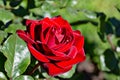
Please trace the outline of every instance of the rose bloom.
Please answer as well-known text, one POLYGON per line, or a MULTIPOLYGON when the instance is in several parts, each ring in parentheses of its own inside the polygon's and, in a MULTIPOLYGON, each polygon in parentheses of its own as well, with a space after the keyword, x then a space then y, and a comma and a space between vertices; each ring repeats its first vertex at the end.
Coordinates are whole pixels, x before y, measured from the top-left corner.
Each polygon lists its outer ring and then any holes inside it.
POLYGON ((49 19, 48 17, 41 20, 26 20, 26 27, 27 29, 25 31, 21 30, 17 30, 17 32, 18 36, 24 40, 27 44, 28 48, 31 53, 41 64, 43 68, 47 71, 50 76, 56 76, 60 74, 64 73, 70 70, 74 64, 76 64, 85 60, 85 55, 83 47, 84 45, 84 37, 82 36, 80 31, 76 30, 72 30, 72 29, 69 23, 60 16, 59 16, 49 19))

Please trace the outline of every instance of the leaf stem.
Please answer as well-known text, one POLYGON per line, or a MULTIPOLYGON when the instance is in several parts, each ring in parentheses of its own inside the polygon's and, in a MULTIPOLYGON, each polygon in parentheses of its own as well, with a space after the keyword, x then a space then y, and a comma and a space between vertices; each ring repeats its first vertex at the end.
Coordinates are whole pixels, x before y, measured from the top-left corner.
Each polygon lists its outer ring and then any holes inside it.
POLYGON ((28 71, 28 75, 32 75, 37 69, 40 65, 40 62, 38 62, 33 68, 29 73, 28 71))

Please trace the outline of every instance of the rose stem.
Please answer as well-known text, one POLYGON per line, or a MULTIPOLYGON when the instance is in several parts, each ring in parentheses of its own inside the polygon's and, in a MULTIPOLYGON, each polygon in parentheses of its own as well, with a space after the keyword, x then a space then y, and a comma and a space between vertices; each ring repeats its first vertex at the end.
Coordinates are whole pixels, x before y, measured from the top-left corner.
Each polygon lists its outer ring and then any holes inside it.
POLYGON ((33 68, 29 73, 28 71, 28 75, 32 75, 37 69, 40 65, 39 61, 33 68))

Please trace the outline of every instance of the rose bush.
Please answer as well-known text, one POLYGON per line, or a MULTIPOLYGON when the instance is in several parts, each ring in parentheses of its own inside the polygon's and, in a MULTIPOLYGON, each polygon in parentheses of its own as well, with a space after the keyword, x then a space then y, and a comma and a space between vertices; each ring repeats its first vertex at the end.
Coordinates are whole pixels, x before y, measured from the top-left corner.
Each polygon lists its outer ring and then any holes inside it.
POLYGON ((26 27, 27 29, 25 31, 21 30, 17 30, 17 32, 18 36, 24 40, 27 44, 29 50, 34 57, 40 62, 43 67, 48 73, 49 75, 54 76, 58 75, 59 74, 64 73, 70 70, 74 64, 76 64, 85 60, 85 55, 83 47, 84 45, 84 38, 81 34, 80 31, 77 30, 73 31, 69 23, 60 16, 58 16, 50 19, 49 18, 45 18, 41 20, 26 20, 26 27))

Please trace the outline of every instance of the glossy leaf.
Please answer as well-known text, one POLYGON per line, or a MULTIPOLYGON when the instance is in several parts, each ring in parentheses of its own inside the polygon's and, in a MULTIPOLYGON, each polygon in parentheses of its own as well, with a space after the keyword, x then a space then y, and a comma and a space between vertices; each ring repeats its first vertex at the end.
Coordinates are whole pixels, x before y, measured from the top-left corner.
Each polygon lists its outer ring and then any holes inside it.
POLYGON ((12 33, 16 33, 16 30, 21 29, 21 30, 25 30, 25 26, 24 26, 21 24, 11 24, 7 29, 6 27, 5 32, 12 33))
POLYGON ((7 80, 6 75, 5 77, 4 73, 0 72, 0 80, 7 80))
POLYGON ((13 19, 14 17, 14 15, 9 11, 2 9, 0 9, 0 20, 4 22, 5 23, 8 21, 13 19))
POLYGON ((42 72, 42 74, 46 79, 53 80, 59 80, 59 79, 49 76, 46 72, 42 72))
POLYGON ((35 80, 30 76, 26 75, 22 75, 17 77, 13 80, 35 80))
POLYGON ((2 51, 5 56, 7 59, 7 61, 5 63, 5 69, 9 78, 13 78, 13 79, 21 74, 25 72, 26 69, 30 63, 30 54, 26 46, 25 42, 20 39, 17 35, 11 35, 5 42, 2 48, 2 51))

